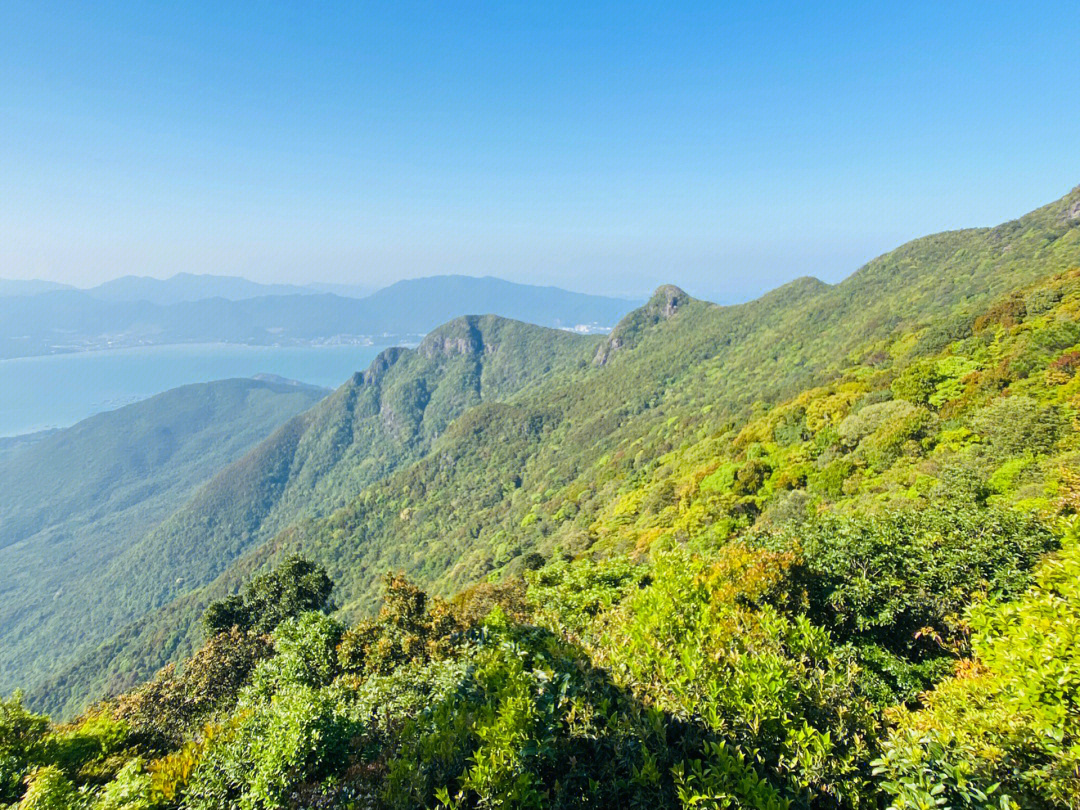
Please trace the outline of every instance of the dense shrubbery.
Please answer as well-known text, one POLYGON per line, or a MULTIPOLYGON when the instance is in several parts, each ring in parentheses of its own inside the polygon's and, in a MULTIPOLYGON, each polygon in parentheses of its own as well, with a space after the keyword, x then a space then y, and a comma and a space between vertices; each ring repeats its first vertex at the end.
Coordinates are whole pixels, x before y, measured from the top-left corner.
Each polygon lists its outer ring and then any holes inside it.
POLYGON ((117 718, 129 723, 132 733, 132 741, 150 751, 160 751, 181 744, 185 735, 197 730, 206 717, 233 699, 257 663, 273 653, 274 647, 269 637, 233 628, 210 637, 178 673, 174 665, 168 665, 147 683, 117 700, 114 713, 117 718))
POLYGON ((1033 587, 1016 601, 992 601, 977 605, 969 612, 974 657, 928 695, 918 711, 898 710, 875 771, 896 808, 955 807, 1080 807, 1080 544, 1074 530, 1064 549, 1044 562, 1037 570, 1033 587))
POLYGON ((333 585, 325 571, 302 558, 293 556, 273 571, 257 576, 245 587, 243 595, 236 595, 211 603, 202 617, 205 634, 211 636, 234 627, 244 631, 251 630, 264 633, 273 631, 284 619, 302 612, 332 609, 329 600, 333 585))
MULTIPOLYGON (((52 726, 13 699, 0 704, 0 789, 21 808, 90 808, 549 807, 936 807, 1075 807, 1078 741, 1080 572, 1075 531, 1061 552, 1031 570, 1055 536, 1036 520, 990 507, 952 503, 927 511, 856 517, 826 515, 748 544, 737 540, 710 551, 656 547, 646 559, 556 560, 500 587, 476 587, 450 603, 430 596, 399 575, 387 576, 380 615, 347 629, 306 600, 281 601, 270 636, 233 626, 210 637, 192 659, 66 726, 52 726)), ((246 592, 300 593, 314 581, 320 607, 329 605, 324 571, 293 558, 255 581, 246 592)))
POLYGON ((1034 518, 1005 510, 972 508, 955 503, 851 519, 829 514, 793 530, 774 533, 767 542, 771 547, 796 548, 800 559, 792 576, 800 591, 794 597, 805 605, 806 614, 840 640, 862 639, 874 641, 892 652, 914 658, 953 648, 962 636, 961 613, 976 594, 986 593, 1011 599, 1027 584, 1027 573, 1038 558, 1056 544, 1052 533, 1034 518))

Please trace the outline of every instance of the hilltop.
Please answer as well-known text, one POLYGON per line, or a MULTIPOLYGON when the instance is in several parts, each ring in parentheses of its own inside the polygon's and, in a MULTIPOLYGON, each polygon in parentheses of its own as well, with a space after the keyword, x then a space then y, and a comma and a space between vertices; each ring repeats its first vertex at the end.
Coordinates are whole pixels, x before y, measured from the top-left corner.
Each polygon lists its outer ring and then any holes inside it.
POLYGON ((749 304, 721 307, 694 299, 675 287, 662 287, 644 307, 627 315, 608 336, 583 339, 487 320, 487 328, 500 327, 496 351, 477 319, 459 319, 432 333, 416 351, 390 350, 312 413, 292 422, 205 488, 104 577, 132 606, 101 625, 103 630, 128 617, 134 623, 63 678, 68 691, 51 689, 52 707, 110 684, 113 689, 192 649, 198 638, 195 620, 204 605, 289 550, 300 550, 325 564, 335 578, 344 615, 358 617, 376 609, 381 572, 400 568, 445 594, 481 579, 517 573, 534 552, 583 555, 606 535, 595 523, 627 481, 635 481, 664 454, 710 437, 734 437, 746 421, 863 366, 867 375, 938 351, 968 334, 983 310, 1001 296, 1080 264, 1080 223, 1072 214, 1079 191, 1004 226, 942 234, 915 241, 875 260, 836 286, 801 278, 749 304))

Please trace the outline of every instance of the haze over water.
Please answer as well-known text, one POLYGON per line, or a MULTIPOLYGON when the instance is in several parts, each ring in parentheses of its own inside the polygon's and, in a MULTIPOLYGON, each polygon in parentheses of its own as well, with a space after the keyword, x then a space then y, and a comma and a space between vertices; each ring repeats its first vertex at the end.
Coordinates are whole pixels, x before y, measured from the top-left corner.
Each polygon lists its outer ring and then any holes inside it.
POLYGON ((329 388, 337 387, 356 371, 364 369, 383 347, 358 345, 308 347, 266 347, 214 344, 186 344, 122 349, 0 360, 0 436, 8 436, 67 426, 96 413, 113 409, 182 385, 234 377, 250 377, 262 372, 329 388))

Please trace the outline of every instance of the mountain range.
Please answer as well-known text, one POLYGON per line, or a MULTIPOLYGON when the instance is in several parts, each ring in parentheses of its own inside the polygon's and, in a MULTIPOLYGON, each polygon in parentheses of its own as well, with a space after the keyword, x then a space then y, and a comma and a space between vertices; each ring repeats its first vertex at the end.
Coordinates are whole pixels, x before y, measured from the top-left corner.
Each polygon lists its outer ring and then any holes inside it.
POLYGON ((135 277, 117 279, 90 290, 48 289, 30 295, 0 295, 0 359, 93 349, 177 343, 239 343, 253 345, 304 345, 316 343, 414 341, 441 323, 463 312, 498 312, 509 317, 552 327, 589 330, 609 328, 634 305, 626 300, 579 294, 555 288, 516 284, 491 277, 439 276, 399 282, 360 299, 311 289, 260 285, 238 278, 183 275, 164 281, 135 277))
MULTIPOLYGON (((749 304, 722 307, 696 300, 674 287, 662 287, 646 305, 626 315, 608 336, 578 336, 493 316, 458 318, 431 332, 415 350, 391 348, 319 405, 282 425, 273 435, 193 490, 189 501, 126 543, 37 616, 14 616, 3 625, 7 684, 26 683, 28 673, 54 677, 67 664, 69 694, 52 683, 48 705, 71 707, 96 690, 118 688, 193 647, 199 607, 288 548, 299 548, 326 562, 338 580, 345 614, 358 615, 375 607, 379 571, 398 567, 447 591, 513 569, 535 548, 580 554, 597 541, 585 518, 551 521, 550 493, 576 491, 568 515, 578 515, 587 500, 597 511, 619 479, 605 470, 625 464, 635 445, 669 448, 745 420, 763 408, 833 379, 877 344, 899 333, 918 335, 918 352, 934 351, 957 334, 987 302, 1047 274, 1064 271, 1080 261, 1074 191, 1070 197, 996 228, 950 232, 915 241, 873 261, 837 286, 801 278, 749 304), (114 597, 86 611, 100 588, 114 597), (120 632, 96 653, 92 648, 120 632)), ((391 308, 406 303, 419 282, 403 282, 371 298, 391 308)), ((477 289, 474 280, 442 279, 447 301, 458 303, 477 289)), ((438 304, 418 317, 434 317, 438 304)))
MULTIPOLYGON (((461 315, 430 331, 415 348, 389 348, 335 391, 290 417, 273 407, 278 428, 195 469, 175 466, 155 408, 115 413, 148 417, 141 429, 102 430, 114 413, 5 452, 5 477, 28 480, 0 524, 4 570, 18 570, 0 605, 0 691, 24 684, 29 707, 76 720, 66 726, 25 719, 46 741, 15 761, 32 789, 147 797, 142 807, 305 806, 546 806, 696 806, 715 801, 758 808, 904 806, 1063 807, 1077 795, 1073 667, 1080 663, 1080 523, 1080 189, 1011 223, 920 238, 872 261, 836 286, 803 277, 745 305, 715 306, 667 284, 603 335, 581 335, 492 315, 461 315), (81 514, 94 531, 126 504, 156 512, 130 532, 100 535, 95 553, 49 567, 66 546, 43 533, 60 515, 81 514), (180 481, 167 509, 139 505, 140 483, 180 481), (111 452, 105 436, 131 436, 111 452)), ((192 447, 207 446, 212 419, 186 431, 192 447)), ((7 706, 8 717, 28 717, 20 696, 7 706)))

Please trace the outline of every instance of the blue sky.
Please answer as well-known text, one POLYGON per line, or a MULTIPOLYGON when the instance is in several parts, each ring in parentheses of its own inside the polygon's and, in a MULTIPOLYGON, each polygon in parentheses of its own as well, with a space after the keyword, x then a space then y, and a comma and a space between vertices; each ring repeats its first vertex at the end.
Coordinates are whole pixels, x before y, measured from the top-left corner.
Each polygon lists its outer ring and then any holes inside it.
POLYGON ((885 4, 565 3, 27 3, 5 0, 0 15, 0 278, 47 278, 84 285, 127 273, 167 276, 180 271, 240 274, 263 281, 381 284, 405 277, 451 272, 486 274, 595 292, 638 295, 669 281, 712 300, 742 300, 805 273, 834 281, 907 239, 944 229, 998 223, 1059 197, 1080 182, 1080 16, 1074 3, 925 3, 885 4))

